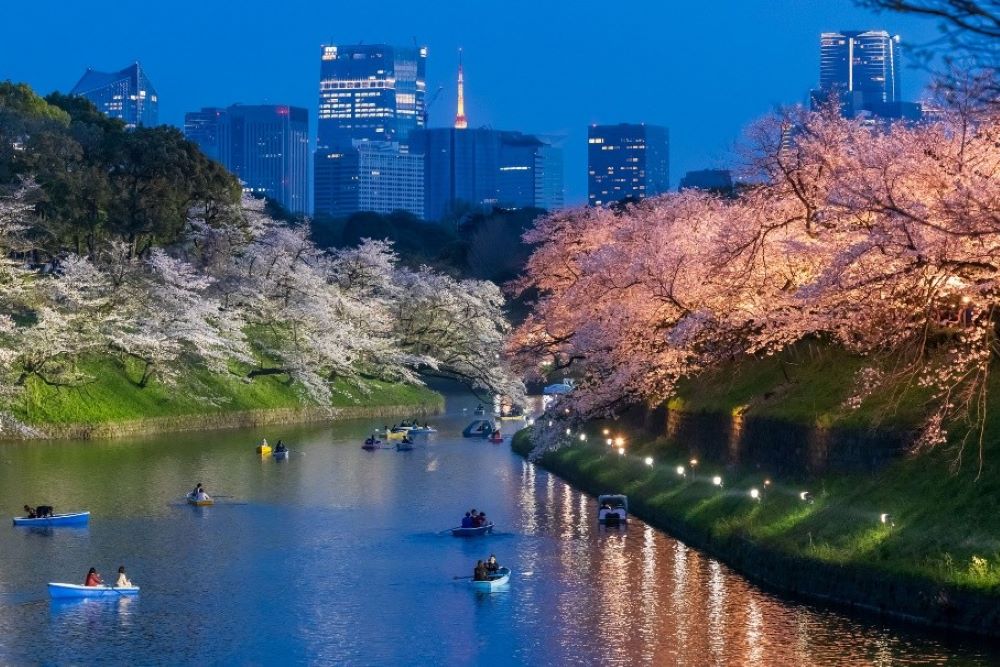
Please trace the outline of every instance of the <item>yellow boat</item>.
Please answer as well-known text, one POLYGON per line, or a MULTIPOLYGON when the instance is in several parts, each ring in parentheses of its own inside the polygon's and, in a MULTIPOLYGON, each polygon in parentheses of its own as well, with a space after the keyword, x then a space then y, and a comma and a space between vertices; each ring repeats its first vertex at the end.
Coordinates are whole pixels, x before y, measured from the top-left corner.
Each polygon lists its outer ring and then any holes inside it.
POLYGON ((388 440, 402 440, 408 435, 409 429, 401 429, 399 430, 391 430, 384 436, 388 440))
POLYGON ((264 439, 261 444, 256 447, 256 452, 262 456, 267 456, 271 454, 273 450, 271 446, 264 439))

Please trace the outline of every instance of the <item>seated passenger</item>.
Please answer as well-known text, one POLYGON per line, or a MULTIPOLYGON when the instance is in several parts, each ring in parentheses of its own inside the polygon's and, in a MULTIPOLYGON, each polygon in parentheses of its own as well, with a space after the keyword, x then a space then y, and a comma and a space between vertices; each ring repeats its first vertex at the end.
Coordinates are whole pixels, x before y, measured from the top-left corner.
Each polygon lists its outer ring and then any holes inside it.
POLYGON ((115 584, 116 587, 131 587, 133 586, 132 582, 128 579, 124 566, 120 566, 118 569, 118 577, 115 584))
POLYGON ((487 572, 482 560, 479 560, 476 565, 474 569, 474 573, 473 577, 474 581, 484 581, 488 580, 487 572))
POLYGON ((473 527, 473 520, 469 512, 466 512, 464 516, 461 521, 461 528, 469 528, 473 527))
POLYGON ((496 573, 499 569, 499 565, 495 556, 496 555, 491 554, 485 565, 486 569, 488 573, 496 573))
POLYGON ((27 505, 24 505, 24 510, 26 514, 26 518, 37 518, 37 514, 35 509, 27 505))
POLYGON ((86 577, 84 586, 99 586, 103 585, 100 575, 97 573, 96 568, 91 567, 86 577))
POLYGON ((53 514, 53 507, 45 505, 40 505, 35 508, 36 517, 38 518, 51 517, 53 514))

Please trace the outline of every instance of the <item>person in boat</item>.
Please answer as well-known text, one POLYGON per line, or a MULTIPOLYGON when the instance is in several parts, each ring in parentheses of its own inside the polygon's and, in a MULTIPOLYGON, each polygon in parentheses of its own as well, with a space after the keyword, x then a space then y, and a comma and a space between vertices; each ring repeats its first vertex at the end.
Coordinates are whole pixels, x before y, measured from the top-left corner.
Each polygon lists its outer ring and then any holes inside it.
POLYGON ((476 565, 474 569, 474 573, 473 578, 474 581, 488 581, 488 573, 485 566, 484 562, 482 560, 478 560, 476 565))
POLYGON ((37 518, 36 510, 28 505, 24 505, 23 510, 24 508, 26 518, 31 518, 29 519, 37 518))
POLYGON ((195 500, 200 501, 198 502, 204 501, 208 501, 212 499, 205 491, 203 487, 195 496, 195 500))
POLYGON ((45 505, 40 505, 35 508, 35 512, 36 518, 42 518, 49 517, 53 516, 54 507, 45 505))
POLYGON ((501 433, 499 429, 495 429, 491 437, 495 440, 501 439, 501 433))
POLYGON ((84 585, 89 587, 102 586, 103 582, 99 574, 97 573, 96 568, 91 567, 89 570, 85 580, 85 584, 84 585))
POLYGON ((494 554, 491 554, 488 560, 486 561, 485 566, 488 574, 494 574, 498 571, 500 567, 496 558, 494 554))
POLYGON ((482 527, 487 525, 487 519, 485 513, 481 512, 475 517, 474 523, 474 527, 482 527))
POLYGON ((126 575, 126 571, 124 566, 120 566, 118 569, 118 576, 114 587, 132 587, 133 585, 126 575))
POLYGON ((197 498, 199 495, 204 493, 203 489, 203 485, 198 482, 196 486, 191 493, 191 497, 197 498))
POLYGON ((404 436, 402 439, 402 443, 405 444, 412 444, 414 441, 408 436, 404 436))
POLYGON ((276 445, 275 452, 283 452, 287 451, 287 447, 284 445, 283 441, 279 439, 279 440, 276 445))
POLYGON ((464 516, 461 521, 461 528, 469 528, 473 527, 473 520, 469 512, 466 512, 464 516))

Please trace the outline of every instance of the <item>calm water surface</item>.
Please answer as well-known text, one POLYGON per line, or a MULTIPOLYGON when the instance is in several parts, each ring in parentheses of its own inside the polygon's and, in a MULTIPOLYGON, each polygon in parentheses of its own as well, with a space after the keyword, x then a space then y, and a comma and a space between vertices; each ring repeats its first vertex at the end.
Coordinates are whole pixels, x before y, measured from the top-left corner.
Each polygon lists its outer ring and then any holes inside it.
POLYGON ((89 528, 44 530, 0 527, 0 664, 343 664, 820 665, 999 664, 1000 649, 871 623, 828 610, 782 600, 758 589, 719 563, 636 520, 625 531, 598 528, 594 501, 511 453, 508 446, 460 438, 475 403, 452 398, 438 434, 419 441, 415 452, 363 451, 358 447, 370 422, 343 422, 331 427, 276 427, 261 431, 205 432, 138 440, 0 445, 0 509, 12 516, 25 502, 52 504, 59 511, 90 509, 93 514, 89 528), (82 582, 86 569, 94 565, 108 580, 122 563, 143 591, 138 599, 53 603, 47 598, 46 581, 82 582), (507 591, 484 595, 453 577, 471 574, 474 561, 493 553, 516 572, 507 591), (487 539, 463 540, 440 534, 472 506, 487 511, 500 533, 487 539), (293 443, 289 461, 261 460, 252 449, 260 435, 293 443), (220 498, 215 507, 195 508, 183 504, 183 494, 199 481, 220 498))

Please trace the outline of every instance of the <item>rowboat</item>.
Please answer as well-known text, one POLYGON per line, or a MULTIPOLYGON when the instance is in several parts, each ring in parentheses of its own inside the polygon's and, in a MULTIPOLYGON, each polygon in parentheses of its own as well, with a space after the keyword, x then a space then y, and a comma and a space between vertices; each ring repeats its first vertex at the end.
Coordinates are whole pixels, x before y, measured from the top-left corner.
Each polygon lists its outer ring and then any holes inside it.
POLYGON ((86 511, 84 512, 58 514, 46 517, 37 518, 21 517, 17 517, 13 518, 13 526, 40 526, 44 527, 57 526, 76 526, 88 524, 90 512, 86 511))
POLYGON ((47 587, 51 598, 55 599, 78 598, 102 598, 138 595, 140 588, 136 586, 124 587, 102 586, 86 586, 74 584, 49 582, 47 587))
POLYGON ((509 583, 511 572, 509 568, 505 567, 501 567, 485 581, 471 581, 472 585, 475 589, 480 590, 493 591, 505 586, 509 583))
POLYGON ((362 446, 362 449, 370 451, 376 450, 381 448, 381 441, 368 439, 364 443, 362 446))
POLYGON ((425 434, 436 433, 437 431, 435 428, 427 426, 428 427, 415 427, 410 429, 410 434, 425 434))
POLYGON ((628 511, 628 501, 627 496, 620 494, 605 494, 598 497, 598 522, 607 526, 622 526, 626 524, 628 511))
POLYGON ((491 521, 484 526, 467 528, 461 527, 451 529, 452 535, 458 537, 473 537, 486 535, 492 533, 494 525, 491 521))
POLYGON ((397 442, 396 447, 397 451, 413 451, 414 447, 412 442, 402 441, 404 442, 397 442))
POLYGON ((409 434, 410 430, 409 428, 396 428, 391 430, 384 435, 387 440, 401 440, 409 434))
POLYGON ((273 450, 269 444, 264 443, 256 447, 256 452, 262 456, 265 456, 271 454, 273 450))
POLYGON ((496 429, 493 423, 487 420, 475 420, 464 429, 462 435, 467 438, 488 438, 496 429))
POLYGON ((283 460, 288 458, 289 454, 289 450, 285 449, 287 450, 275 451, 272 454, 273 458, 277 460, 283 460))
POLYGON ((187 502, 192 505, 197 506, 210 506, 214 504, 214 500, 209 497, 200 500, 192 494, 188 494, 186 497, 187 502))

